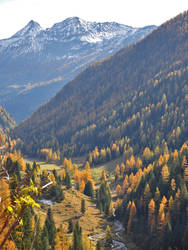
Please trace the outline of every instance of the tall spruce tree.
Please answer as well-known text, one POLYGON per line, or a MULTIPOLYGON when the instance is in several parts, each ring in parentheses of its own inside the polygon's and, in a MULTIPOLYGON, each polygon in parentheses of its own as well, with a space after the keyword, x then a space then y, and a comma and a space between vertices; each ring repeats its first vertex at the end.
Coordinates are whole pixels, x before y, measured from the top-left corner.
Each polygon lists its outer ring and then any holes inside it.
POLYGON ((35 250, 41 250, 42 246, 41 236, 41 232, 40 221, 37 215, 35 215, 35 227, 34 238, 34 242, 33 246, 35 250))
POLYGON ((67 188, 67 189, 71 188, 71 181, 70 176, 68 172, 66 172, 65 180, 64 181, 67 188))
POLYGON ((83 198, 81 201, 81 210, 82 214, 84 214, 86 209, 85 206, 85 200, 83 198))
POLYGON ((110 188, 108 184, 108 183, 103 180, 102 181, 102 182, 99 189, 98 191, 97 189, 96 196, 97 203, 96 204, 97 208, 106 213, 107 214, 108 214, 111 201, 111 197, 110 188))
POLYGON ((82 229, 79 225, 79 222, 77 221, 74 228, 73 235, 73 250, 83 250, 82 235, 82 229))
POLYGON ((68 233, 72 233, 73 231, 73 223, 72 219, 69 219, 68 224, 68 233))
POLYGON ((30 249, 33 237, 33 233, 31 220, 32 216, 31 213, 31 209, 26 209, 28 210, 24 213, 23 220, 23 230, 22 228, 23 233, 22 244, 22 248, 20 249, 30 249))
POLYGON ((86 195, 92 197, 90 198, 94 198, 94 194, 93 187, 91 181, 88 181, 85 186, 84 193, 86 195))
POLYGON ((53 215, 51 209, 52 208, 48 208, 47 215, 44 226, 43 232, 46 231, 47 231, 47 233, 46 237, 48 237, 49 243, 53 250, 54 245, 54 242, 56 234, 56 230, 55 223, 53 219, 53 215))
POLYGON ((49 250, 50 249, 49 238, 48 234, 47 227, 44 226, 41 237, 42 246, 42 250, 49 250))

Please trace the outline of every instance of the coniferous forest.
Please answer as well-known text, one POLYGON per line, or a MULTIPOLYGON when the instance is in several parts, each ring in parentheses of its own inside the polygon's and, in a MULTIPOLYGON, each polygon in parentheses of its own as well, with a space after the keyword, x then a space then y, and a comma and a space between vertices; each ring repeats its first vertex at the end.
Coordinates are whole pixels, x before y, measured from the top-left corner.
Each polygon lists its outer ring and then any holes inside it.
POLYGON ((188 250, 188 10, 163 24, 140 41, 122 49, 114 55, 95 63, 82 72, 71 82, 66 85, 47 103, 43 105, 18 126, 4 109, 0 107, 0 249, 39 250, 62 250, 120 249, 169 250, 188 250))

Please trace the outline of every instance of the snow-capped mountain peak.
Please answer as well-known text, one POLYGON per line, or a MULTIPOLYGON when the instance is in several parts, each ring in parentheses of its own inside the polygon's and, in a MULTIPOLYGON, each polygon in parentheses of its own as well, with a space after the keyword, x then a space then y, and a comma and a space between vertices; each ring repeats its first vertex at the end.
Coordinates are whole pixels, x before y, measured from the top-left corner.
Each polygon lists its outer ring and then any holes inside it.
POLYGON ((12 38, 19 37, 27 36, 31 36, 35 37, 42 29, 40 25, 36 22, 32 20, 25 26, 25 27, 12 36, 12 38))
POLYGON ((113 22, 107 22, 103 23, 93 22, 86 21, 80 18, 76 17, 72 17, 66 19, 62 22, 57 23, 52 26, 52 28, 48 29, 48 33, 52 36, 50 37, 55 37, 60 34, 63 39, 71 37, 72 40, 74 38, 83 42, 92 43, 96 43, 101 42, 106 39, 107 40, 114 38, 112 37, 123 36, 127 37, 127 34, 134 31, 134 32, 138 29, 132 27, 120 24, 113 22))
POLYGON ((70 17, 61 22, 55 24, 50 28, 43 30, 38 23, 32 20, 22 29, 10 38, 0 40, 0 84, 4 86, 0 90, 0 104, 10 105, 8 109, 9 113, 16 114, 16 119, 20 120, 25 119, 27 115, 31 114, 36 107, 49 99, 66 83, 71 80, 79 73, 83 70, 90 64, 97 60, 110 56, 124 46, 137 41, 153 30, 155 27, 136 28, 113 22, 89 22, 77 17, 70 17), (24 97, 22 102, 20 96, 28 95, 28 98, 24 97))

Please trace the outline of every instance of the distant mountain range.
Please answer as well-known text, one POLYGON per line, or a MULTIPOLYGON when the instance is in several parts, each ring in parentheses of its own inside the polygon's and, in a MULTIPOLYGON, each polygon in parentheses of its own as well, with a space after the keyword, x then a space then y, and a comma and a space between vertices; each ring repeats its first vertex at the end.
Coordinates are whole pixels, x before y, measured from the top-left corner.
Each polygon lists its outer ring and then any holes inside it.
POLYGON ((124 46, 135 42, 141 39, 157 27, 155 26, 149 26, 142 28, 135 28, 113 22, 98 23, 85 21, 77 17, 73 17, 56 24, 50 28, 43 30, 38 23, 31 21, 21 30, 11 37, 7 39, 0 40, 0 105, 3 105, 17 121, 21 121, 27 117, 41 104, 49 100, 62 86, 73 78, 90 64, 97 60, 110 56, 124 46))
POLYGON ((164 24, 140 41, 128 47, 122 49, 113 56, 90 66, 72 81, 64 86, 60 92, 45 105, 41 106, 31 117, 22 123, 14 131, 17 137, 21 137, 24 142, 24 150, 28 153, 36 154, 40 148, 52 148, 55 150, 63 150, 67 156, 69 154, 76 155, 88 152, 96 147, 102 148, 110 145, 115 141, 127 136, 130 138, 132 146, 136 152, 147 146, 161 146, 162 141, 166 140, 171 148, 179 147, 187 140, 188 130, 188 19, 188 11, 174 18, 164 24))

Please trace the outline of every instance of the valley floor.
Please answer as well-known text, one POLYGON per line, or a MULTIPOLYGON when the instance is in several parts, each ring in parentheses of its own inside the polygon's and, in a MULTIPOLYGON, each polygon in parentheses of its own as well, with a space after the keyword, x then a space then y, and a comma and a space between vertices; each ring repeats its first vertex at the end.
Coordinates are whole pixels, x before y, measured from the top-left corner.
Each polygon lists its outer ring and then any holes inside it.
MULTIPOLYGON (((80 226, 82 227, 84 234, 88 236, 92 243, 93 249, 96 245, 98 239, 104 240, 105 236, 105 230, 107 225, 110 225, 113 236, 114 241, 114 245, 112 249, 120 250, 126 249, 131 250, 138 249, 134 243, 130 241, 128 236, 125 235, 123 227, 121 223, 116 220, 110 222, 107 217, 97 209, 95 204, 90 198, 79 191, 75 190, 73 185, 72 189, 68 189, 64 186, 62 186, 65 198, 61 203, 55 203, 50 206, 52 210, 56 227, 59 228, 62 224, 67 232, 69 218, 70 220, 71 218, 73 222, 79 219, 80 226), (81 213, 81 201, 83 199, 85 200, 85 204, 86 210, 84 214, 81 213)), ((112 197, 116 198, 113 182, 114 178, 113 172, 116 164, 120 163, 122 159, 120 158, 113 161, 91 168, 92 175, 94 178, 97 187, 98 186, 100 177, 103 170, 107 172, 109 181, 110 181, 112 188, 112 197)), ((54 163, 40 162, 42 161, 36 161, 40 166, 41 170, 51 170, 56 169, 58 173, 61 169, 61 166, 54 163)), ((41 203, 41 208, 35 208, 36 212, 40 215, 40 222, 43 227, 46 216, 47 210, 49 206, 41 203)), ((75 158, 71 160, 79 166, 81 166, 85 162, 85 158, 75 158)), ((33 159, 25 159, 24 160, 32 165, 33 159)), ((73 234, 69 234, 69 238, 71 238, 73 234)))

